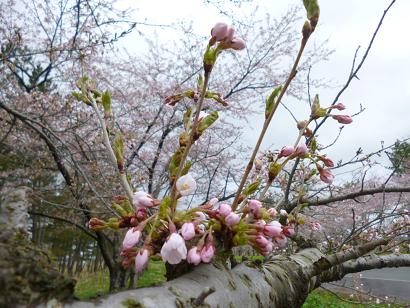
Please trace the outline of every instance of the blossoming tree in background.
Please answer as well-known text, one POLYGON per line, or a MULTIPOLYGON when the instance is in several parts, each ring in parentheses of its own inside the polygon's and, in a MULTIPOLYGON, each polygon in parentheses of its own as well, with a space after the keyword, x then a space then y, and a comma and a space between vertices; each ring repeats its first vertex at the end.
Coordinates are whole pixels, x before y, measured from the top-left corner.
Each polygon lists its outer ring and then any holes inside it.
MULTIPOLYGON (((222 54, 240 54, 247 43, 237 36, 233 27, 223 23, 216 24, 203 54, 202 65, 195 88, 190 88, 183 82, 170 90, 151 122, 144 123, 145 108, 134 122, 122 114, 109 91, 101 91, 93 80, 98 74, 98 66, 85 69, 94 78, 82 77, 77 81, 78 90, 72 94, 81 105, 70 102, 63 109, 76 115, 76 119, 54 117, 52 123, 62 130, 57 134, 41 116, 33 118, 23 112, 18 112, 19 100, 13 107, 0 101, 0 106, 7 114, 23 123, 45 142, 75 201, 75 209, 84 215, 95 234, 74 222, 84 232, 97 241, 110 272, 111 289, 124 288, 124 278, 117 284, 119 274, 126 275, 116 267, 141 273, 146 269, 150 259, 161 259, 166 262, 168 282, 162 286, 112 295, 101 302, 107 306, 117 306, 129 299, 132 304, 150 307, 215 305, 230 306, 264 306, 291 307, 301 305, 309 292, 324 282, 338 280, 347 273, 385 266, 410 265, 409 256, 392 254, 408 233, 408 218, 405 207, 384 207, 359 225, 355 223, 349 232, 339 232, 344 221, 328 224, 330 211, 323 215, 322 206, 375 193, 410 192, 405 183, 391 187, 386 184, 372 188, 340 188, 333 185, 334 173, 342 164, 335 164, 320 143, 319 129, 325 121, 330 120, 346 125, 353 121, 339 97, 357 74, 367 55, 353 68, 346 85, 332 103, 321 103, 318 95, 313 96, 309 114, 297 121, 294 143, 263 152, 260 147, 271 122, 274 118, 285 94, 292 92, 292 84, 300 72, 306 47, 317 26, 320 10, 316 0, 303 0, 308 17, 302 27, 299 49, 289 73, 273 83, 265 102, 262 129, 246 166, 232 196, 224 194, 226 189, 211 189, 212 176, 206 193, 197 191, 200 186, 199 171, 210 167, 214 176, 233 156, 222 156, 223 146, 216 151, 204 146, 212 142, 208 137, 217 127, 220 113, 228 112, 229 97, 239 91, 239 81, 224 95, 225 85, 221 83, 230 79, 228 67, 221 75, 222 54), (255 254, 264 256, 263 262, 237 264, 233 247, 250 246, 255 254), (210 159, 200 164, 202 150, 207 152, 205 158, 213 156, 222 161, 210 166, 210 159), (139 150, 159 133, 159 141, 143 153, 139 150), (392 211, 395 222, 386 228, 387 211, 392 211), (143 137, 134 145, 133 140, 140 131, 143 137), (68 131, 75 131, 73 137, 61 138, 68 131), (388 254, 370 254, 376 249, 388 254), (378 223, 381 233, 371 229, 378 223), (99 216, 95 205, 104 210, 99 216), (130 133, 134 125, 142 128, 130 133), (164 126, 155 126, 158 119, 164 126), (146 175, 141 171, 142 167, 148 170, 146 175), (141 181, 147 184, 143 191, 141 181), (84 142, 89 137, 93 142, 84 142), (137 157, 139 164, 132 162, 137 157), (66 162, 73 166, 66 168, 66 162)), ((148 101, 154 97, 150 92, 162 92, 158 82, 154 80, 149 91, 144 89, 139 94, 148 101)), ((126 103, 130 93, 114 87, 115 97, 126 103)), ((239 79, 244 80, 259 65, 251 66, 251 60, 247 72, 239 79)), ((351 163, 367 161, 357 156, 351 163)), ((345 216, 345 206, 341 209, 336 215, 345 216)), ((75 68, 77 75, 84 67, 75 68)), ((255 62, 267 60, 262 57, 255 62)))
MULTIPOLYGON (((218 119, 219 112, 210 110, 209 114, 202 111, 205 100, 213 100, 223 105, 227 104, 218 93, 212 92, 208 87, 213 68, 220 54, 228 49, 240 50, 245 48, 245 41, 235 36, 234 28, 222 23, 215 24, 203 58, 203 74, 198 77, 197 89, 189 89, 165 98, 165 103, 173 107, 185 98, 191 102, 183 115, 184 129, 179 136, 179 146, 169 160, 168 174, 171 190, 160 200, 154 199, 150 194, 140 191, 133 193, 124 171, 124 142, 121 134, 107 129, 105 122, 111 114, 110 99, 108 92, 100 93, 91 80, 84 76, 78 83, 79 91, 74 93, 76 98, 93 107, 103 131, 104 142, 113 164, 118 167, 118 173, 126 195, 118 197, 112 206, 118 216, 105 221, 96 218, 90 219, 90 227, 95 230, 128 228, 122 247, 123 267, 135 266, 137 273, 146 269, 150 256, 160 255, 167 264, 167 279, 173 279, 195 266, 213 261, 230 266, 233 246, 250 245, 262 256, 274 255, 287 246, 289 238, 296 243, 307 242, 302 233, 298 234, 297 230, 307 223, 312 231, 321 231, 320 221, 305 221, 304 208, 310 205, 307 201, 305 187, 317 177, 326 184, 332 184, 334 176, 331 170, 335 165, 331 159, 319 151, 317 136, 319 125, 312 129, 312 124, 319 120, 333 119, 342 124, 351 124, 352 118, 348 115, 338 113, 346 109, 345 105, 336 101, 329 106, 321 106, 318 94, 314 97, 310 115, 297 123, 298 134, 294 144, 257 158, 262 141, 280 103, 295 75, 305 47, 316 27, 319 17, 319 7, 316 1, 305 0, 304 4, 307 12, 307 21, 303 24, 301 44, 293 66, 285 82, 273 90, 266 100, 264 124, 232 202, 221 202, 216 198, 212 198, 205 203, 188 208, 177 205, 187 196, 194 193, 197 185, 190 171, 193 162, 189 160, 190 149, 218 119), (262 206, 269 188, 289 163, 302 164, 293 180, 296 184, 298 194, 297 203, 282 207, 262 206), (109 132, 114 136, 114 143, 110 143, 109 132), (103 109, 106 119, 102 118, 99 106, 103 109)), ((326 257, 308 250, 293 260, 301 269, 304 279, 317 279, 317 276, 354 258, 358 258, 379 246, 388 244, 403 232, 407 232, 408 218, 406 213, 400 222, 381 238, 372 238, 360 246, 350 248, 326 257)), ((283 300, 284 294, 275 294, 267 300, 278 305, 283 300)), ((262 301, 259 294, 256 299, 262 301)), ((143 297, 141 303, 147 303, 143 297)))

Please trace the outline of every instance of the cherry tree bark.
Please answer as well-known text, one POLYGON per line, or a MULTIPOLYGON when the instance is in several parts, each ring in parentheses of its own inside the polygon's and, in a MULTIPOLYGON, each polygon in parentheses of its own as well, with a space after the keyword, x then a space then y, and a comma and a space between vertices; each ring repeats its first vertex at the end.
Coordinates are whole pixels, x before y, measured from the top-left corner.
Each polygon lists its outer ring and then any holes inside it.
POLYGON ((189 273, 160 286, 127 291, 111 295, 96 302, 76 302, 63 306, 76 308, 87 307, 205 307, 301 307, 309 293, 322 283, 341 279, 346 274, 375 268, 405 266, 410 266, 410 255, 404 255, 394 254, 381 256, 373 255, 359 256, 367 253, 376 246, 382 244, 384 240, 380 240, 369 245, 360 246, 327 257, 315 248, 309 248, 289 256, 276 256, 262 263, 242 263, 231 269, 222 264, 204 265, 198 267, 189 273))

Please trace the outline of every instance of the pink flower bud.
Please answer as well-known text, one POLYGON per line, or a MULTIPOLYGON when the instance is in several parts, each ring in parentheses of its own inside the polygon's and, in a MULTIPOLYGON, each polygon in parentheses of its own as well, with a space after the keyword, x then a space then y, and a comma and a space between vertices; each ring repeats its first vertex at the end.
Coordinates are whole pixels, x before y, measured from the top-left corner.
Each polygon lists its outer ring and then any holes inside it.
POLYGON ((232 211, 231 206, 227 204, 223 203, 224 204, 220 204, 219 209, 219 214, 223 217, 225 217, 229 215, 232 211))
POLYGON ((235 50, 241 50, 245 48, 246 46, 245 41, 243 39, 236 37, 231 40, 230 47, 235 50))
POLYGON ((286 217, 288 216, 288 214, 286 210, 282 209, 280 211, 280 215, 286 217))
POLYGON ((188 251, 187 260, 187 262, 191 264, 198 265, 201 261, 201 255, 199 249, 195 246, 188 251))
POLYGON ((249 210, 254 216, 258 216, 259 214, 259 210, 261 209, 262 205, 262 203, 258 200, 257 200, 254 199, 249 201, 247 206, 249 210))
POLYGON ((263 231, 266 236, 272 237, 276 237, 280 235, 282 231, 282 225, 277 221, 273 221, 271 222, 265 226, 263 231))
POLYGON ((89 225, 89 228, 96 231, 101 230, 106 228, 106 223, 103 221, 97 218, 91 218, 88 225, 89 225))
POLYGON ((164 262, 168 262, 170 264, 176 264, 180 263, 182 259, 186 259, 187 253, 187 248, 186 248, 184 239, 178 234, 176 233, 172 233, 169 238, 163 245, 161 251, 161 255, 164 262))
POLYGON ((204 213, 199 211, 197 212, 192 213, 197 217, 198 220, 202 221, 207 220, 207 219, 204 213))
POLYGON ((307 144, 301 143, 303 144, 298 145, 295 150, 295 154, 299 156, 302 156, 308 153, 308 149, 306 145, 307 144))
POLYGON ((347 115, 332 115, 332 118, 338 121, 339 123, 344 124, 349 124, 353 122, 351 121, 353 121, 351 117, 347 115))
POLYGON ((260 251, 262 255, 266 256, 273 251, 273 244, 270 240, 267 245, 261 250, 260 251))
POLYGON ((226 215, 225 222, 228 227, 238 224, 240 220, 240 216, 237 214, 233 212, 231 212, 227 217, 226 215))
POLYGON ((141 221, 141 220, 145 220, 147 216, 147 212, 146 208, 140 207, 139 206, 136 210, 136 215, 137 219, 141 221))
POLYGON ((130 249, 136 245, 139 241, 141 237, 141 231, 138 230, 134 228, 130 228, 127 232, 124 238, 123 243, 123 249, 126 250, 126 249, 130 249))
POLYGON ((289 155, 293 154, 295 150, 294 147, 290 146, 286 146, 282 148, 278 155, 278 158, 284 157, 288 157, 289 155))
POLYGON ((151 195, 147 193, 142 191, 137 191, 139 192, 135 192, 133 196, 133 204, 136 209, 139 207, 151 207, 155 205, 155 203, 151 195))
POLYGON ((217 205, 215 204, 219 201, 218 198, 213 198, 209 200, 208 203, 212 206, 217 205))
POLYGON ((232 43, 231 42, 234 38, 235 30, 232 26, 228 26, 226 36, 224 39, 224 42, 228 43, 232 43))
POLYGON ((323 156, 318 156, 319 159, 324 163, 326 167, 330 167, 330 168, 334 167, 334 162, 330 159, 323 156))
POLYGON ((255 223, 255 225, 259 226, 260 227, 264 227, 266 224, 265 220, 259 219, 261 220, 257 220, 255 223))
POLYGON ((211 262, 215 252, 215 248, 212 242, 208 242, 201 250, 200 254, 201 256, 201 260, 203 263, 207 263, 211 262))
POLYGON ((267 211, 267 213, 272 217, 270 218, 275 218, 277 215, 278 214, 276 209, 274 208, 269 208, 267 211))
POLYGON ((149 254, 148 250, 146 249, 141 249, 137 254, 135 258, 135 271, 138 273, 140 273, 144 271, 148 264, 149 254))
POLYGON ((289 225, 284 227, 282 231, 284 235, 290 237, 294 235, 295 233, 294 225, 293 224, 289 224, 289 225))
POLYGON ((265 247, 269 244, 269 240, 264 236, 262 234, 258 234, 256 237, 255 242, 260 248, 264 248, 265 247))
POLYGON ((211 35, 216 41, 220 41, 224 40, 227 35, 228 31, 228 25, 224 23, 216 23, 214 27, 213 27, 211 31, 211 35))
POLYGON ((346 110, 344 109, 346 108, 344 104, 340 103, 333 105, 332 108, 342 111, 342 110, 346 110))
POLYGON ((195 225, 191 222, 187 222, 182 225, 181 230, 182 238, 183 236, 184 240, 191 240, 195 235, 195 225))
POLYGON ((330 184, 332 183, 334 179, 334 175, 333 175, 331 170, 330 169, 326 169, 319 167, 318 166, 318 170, 320 175, 320 179, 324 182, 328 184, 330 184))

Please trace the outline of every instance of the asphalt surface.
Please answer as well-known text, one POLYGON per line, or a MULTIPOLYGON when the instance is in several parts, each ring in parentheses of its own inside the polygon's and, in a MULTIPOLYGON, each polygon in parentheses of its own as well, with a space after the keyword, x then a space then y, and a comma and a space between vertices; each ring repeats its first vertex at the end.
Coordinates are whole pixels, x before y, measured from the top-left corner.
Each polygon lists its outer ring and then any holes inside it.
POLYGON ((385 298, 386 297, 392 301, 396 300, 400 302, 405 302, 410 304, 410 268, 402 267, 403 268, 382 269, 365 271, 360 274, 348 275, 340 281, 330 284, 325 284, 324 286, 333 290, 346 292, 352 289, 358 289, 363 292, 385 298), (334 284, 335 284, 342 288, 334 287, 334 284))

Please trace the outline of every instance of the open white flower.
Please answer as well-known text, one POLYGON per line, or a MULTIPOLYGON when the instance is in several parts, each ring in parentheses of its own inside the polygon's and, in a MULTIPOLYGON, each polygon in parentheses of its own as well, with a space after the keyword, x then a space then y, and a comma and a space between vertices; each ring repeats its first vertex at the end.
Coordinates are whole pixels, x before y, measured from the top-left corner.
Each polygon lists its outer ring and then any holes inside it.
POLYGON ((189 173, 185 175, 180 177, 177 181, 176 183, 176 187, 180 194, 183 196, 189 195, 195 191, 197 185, 195 180, 189 173))
POLYGON ((172 233, 169 239, 164 243, 162 247, 161 252, 162 259, 170 264, 176 264, 180 263, 182 259, 186 259, 187 255, 187 250, 184 239, 178 234, 176 233, 172 233))

